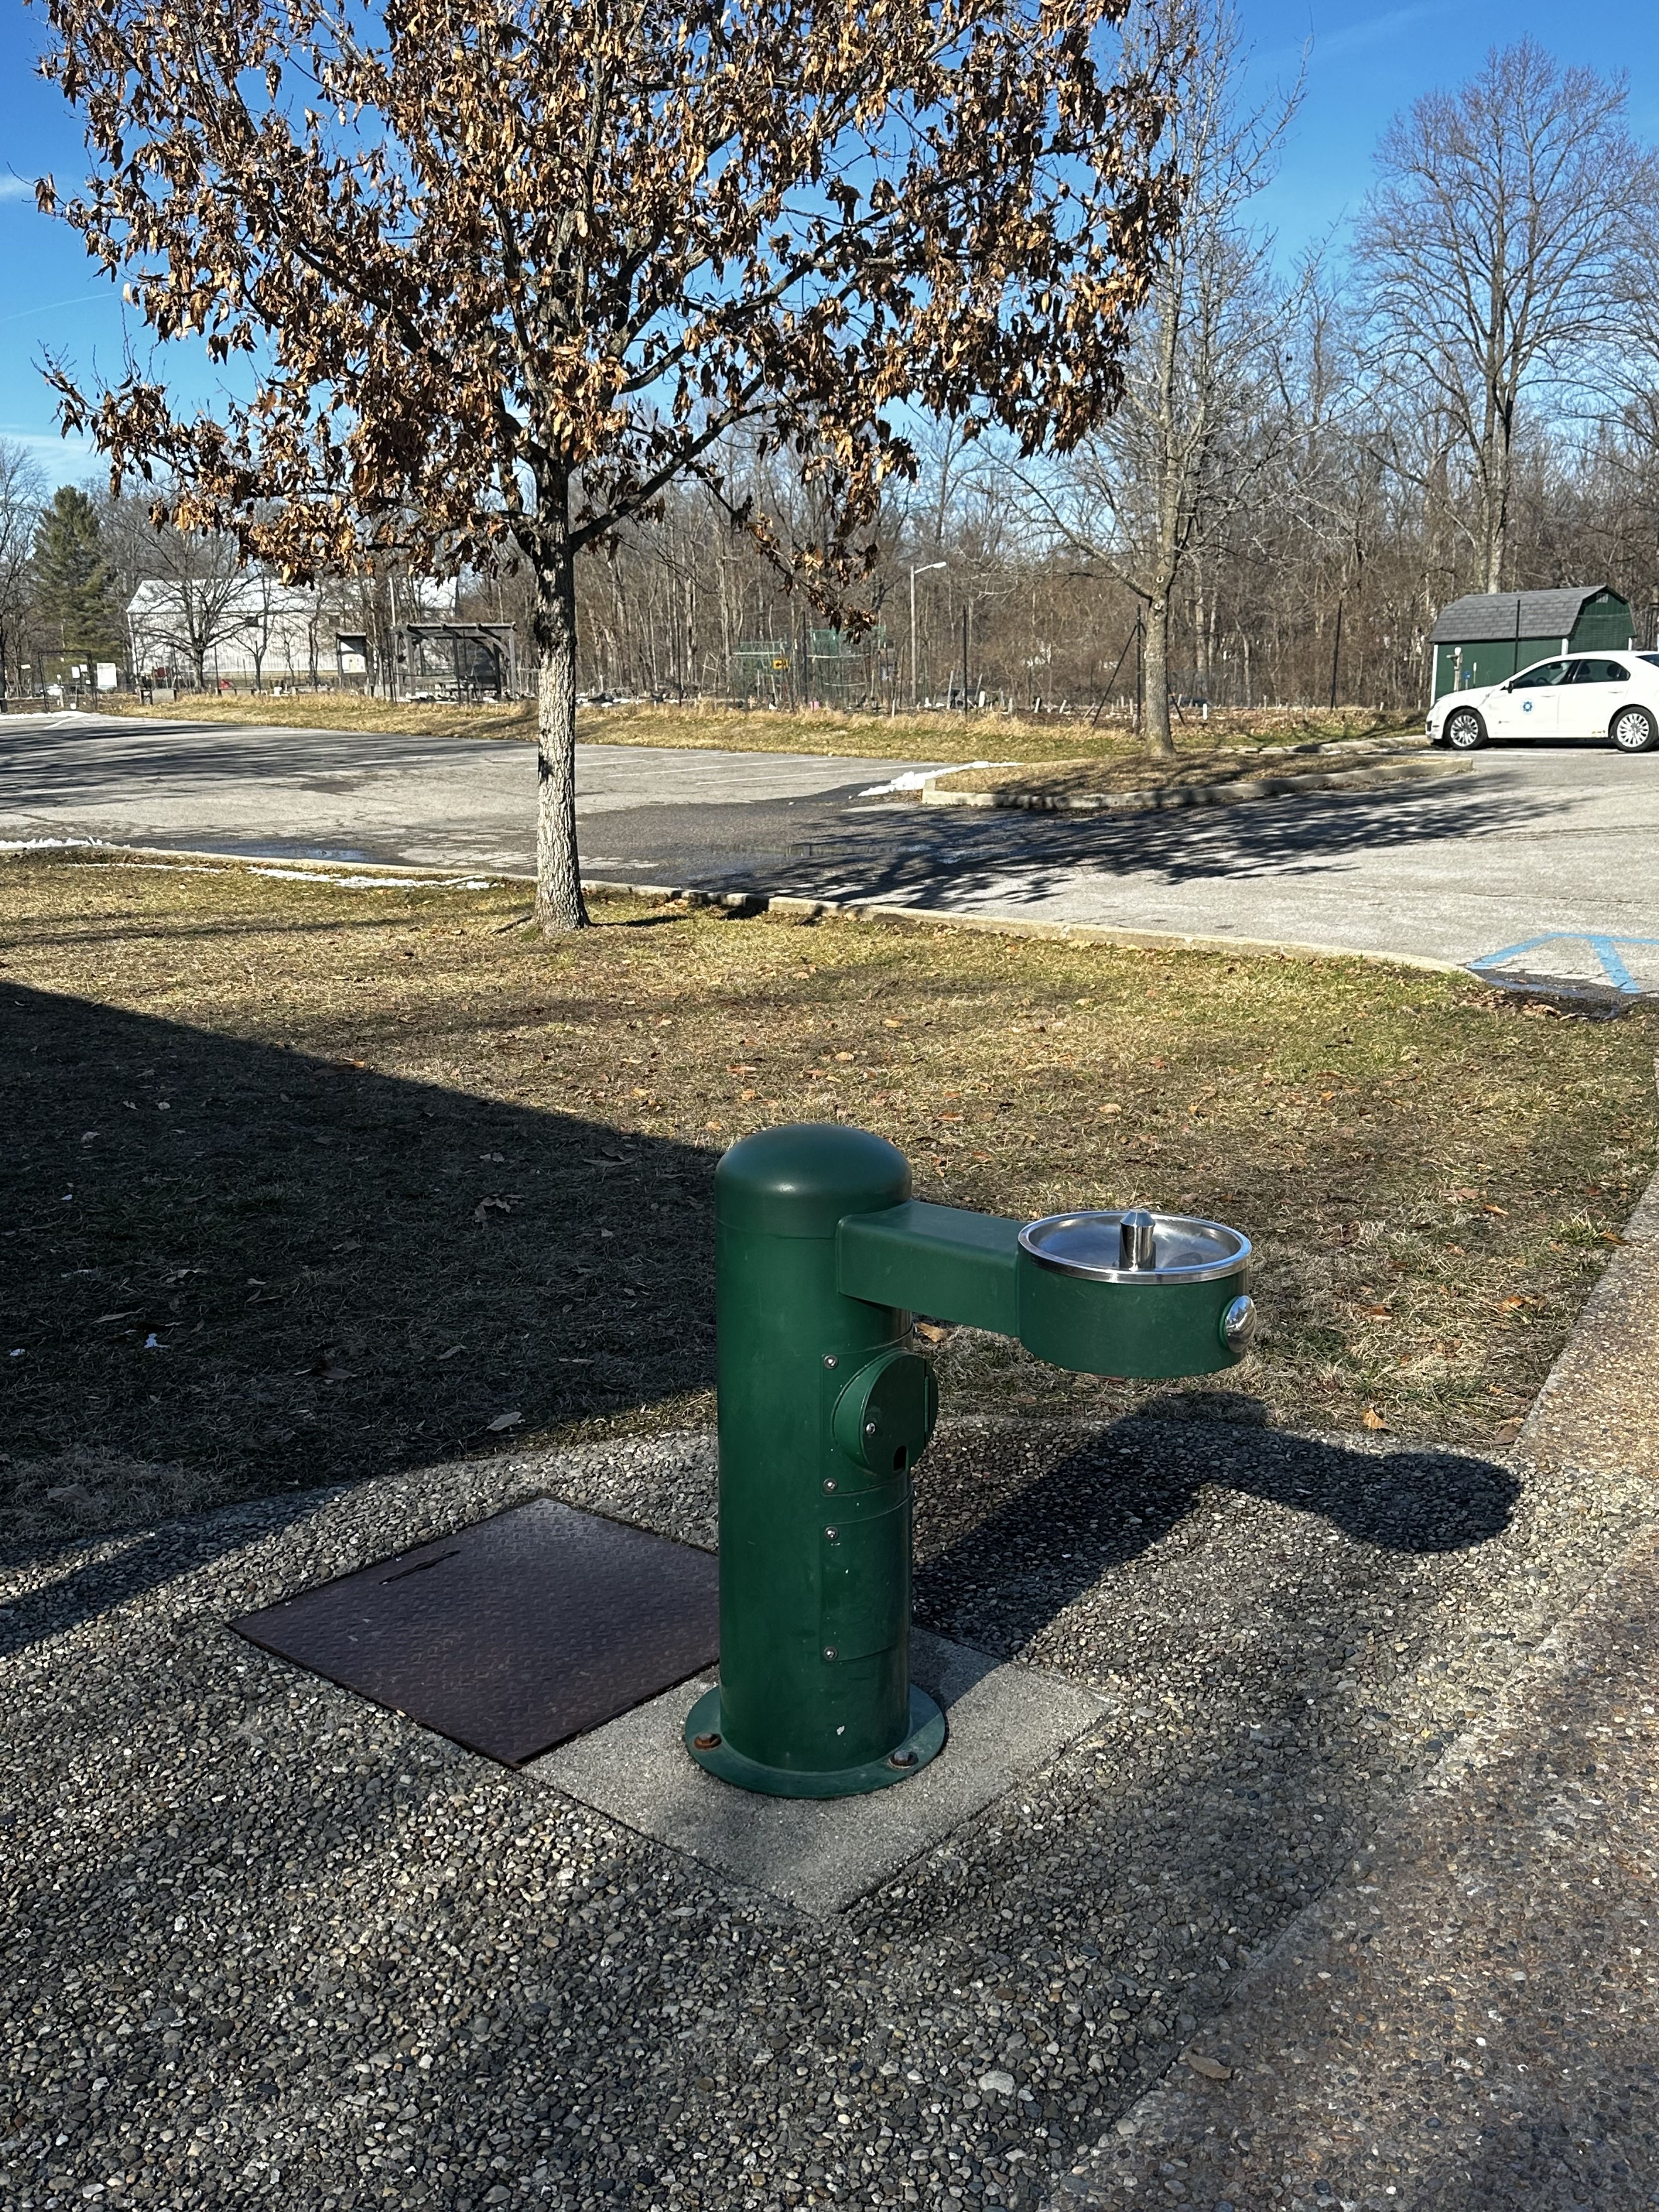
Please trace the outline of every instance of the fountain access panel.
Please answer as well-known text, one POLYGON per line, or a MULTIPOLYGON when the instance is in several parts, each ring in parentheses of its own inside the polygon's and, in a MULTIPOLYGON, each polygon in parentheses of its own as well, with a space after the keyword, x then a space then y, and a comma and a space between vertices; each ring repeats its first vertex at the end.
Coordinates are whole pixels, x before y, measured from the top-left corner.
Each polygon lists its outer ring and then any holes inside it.
POLYGON ((717 1560, 713 1553, 546 1498, 533 1499, 462 1530, 239 1619, 232 1625, 250 1641, 500 1763, 514 1766, 609 1721, 711 1665, 718 1651, 717 1560))

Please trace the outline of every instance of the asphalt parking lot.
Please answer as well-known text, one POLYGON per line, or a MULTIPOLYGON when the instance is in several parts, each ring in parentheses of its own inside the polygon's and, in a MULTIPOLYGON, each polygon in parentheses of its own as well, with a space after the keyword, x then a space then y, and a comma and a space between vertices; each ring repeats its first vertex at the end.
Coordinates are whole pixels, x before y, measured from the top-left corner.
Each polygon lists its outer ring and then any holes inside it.
MULTIPOLYGON (((597 878, 890 902, 957 910, 1402 955, 1637 993, 1659 990, 1659 897, 1652 864, 1659 827, 1659 759, 1565 744, 1487 750, 1465 772, 1422 784, 1159 814, 1103 817, 935 811, 872 793, 915 763, 583 744, 578 763, 586 872, 597 878)), ((15 718, 0 724, 0 840, 78 837, 285 858, 356 860, 518 873, 532 866, 533 758, 527 745, 383 735, 110 720, 88 717, 15 718)))

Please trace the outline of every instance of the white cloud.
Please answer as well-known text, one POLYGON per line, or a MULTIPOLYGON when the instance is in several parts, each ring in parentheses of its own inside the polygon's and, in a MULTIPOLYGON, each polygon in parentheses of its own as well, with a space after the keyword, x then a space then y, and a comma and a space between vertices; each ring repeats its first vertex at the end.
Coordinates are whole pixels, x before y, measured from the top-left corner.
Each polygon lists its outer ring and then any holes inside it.
POLYGON ((23 447, 53 481, 64 481, 72 475, 77 481, 104 467, 91 441, 81 436, 68 437, 35 426, 0 422, 0 438, 13 446, 23 447))
POLYGON ((0 202, 27 199, 33 202, 35 188, 33 180, 12 175, 0 175, 0 202))

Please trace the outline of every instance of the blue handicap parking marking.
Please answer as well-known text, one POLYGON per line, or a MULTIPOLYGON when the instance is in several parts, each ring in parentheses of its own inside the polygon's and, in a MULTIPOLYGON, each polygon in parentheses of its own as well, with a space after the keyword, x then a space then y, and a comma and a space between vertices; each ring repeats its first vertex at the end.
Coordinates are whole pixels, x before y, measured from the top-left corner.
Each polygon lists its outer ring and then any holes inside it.
MULTIPOLYGON (((1603 978, 1620 995, 1640 995, 1650 991, 1659 994, 1659 960, 1634 960, 1637 968, 1655 969, 1653 981, 1644 982, 1634 975, 1624 954, 1649 951, 1659 956, 1659 939, 1589 931, 1558 931, 1545 933, 1480 957, 1467 963, 1472 973, 1492 973, 1547 946, 1585 947, 1594 956, 1603 978)), ((1582 953, 1577 961, 1556 965, 1560 955, 1541 963, 1528 963, 1521 974, 1560 974, 1563 967, 1583 969, 1584 963, 1582 953)))

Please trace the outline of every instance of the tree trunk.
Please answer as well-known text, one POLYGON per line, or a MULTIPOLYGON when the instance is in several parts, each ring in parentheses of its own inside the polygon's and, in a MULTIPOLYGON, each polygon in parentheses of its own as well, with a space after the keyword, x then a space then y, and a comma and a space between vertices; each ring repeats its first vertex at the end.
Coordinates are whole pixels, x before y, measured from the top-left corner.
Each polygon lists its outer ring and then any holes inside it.
POLYGON ((1143 674, 1143 747, 1147 755, 1157 759, 1172 758, 1175 753, 1170 721, 1169 673, 1169 601, 1167 596, 1158 595, 1149 599, 1146 609, 1143 674))
POLYGON ((580 883, 575 814, 576 617, 574 558, 562 532, 558 543, 544 549, 536 564, 537 594, 532 628, 540 660, 538 701, 538 781, 536 917, 544 935, 554 936, 589 926, 580 883))
POLYGON ((1510 496, 1510 455, 1508 426, 1499 416, 1485 461, 1485 500, 1483 562, 1483 590, 1491 593, 1502 590, 1507 545, 1510 496))

